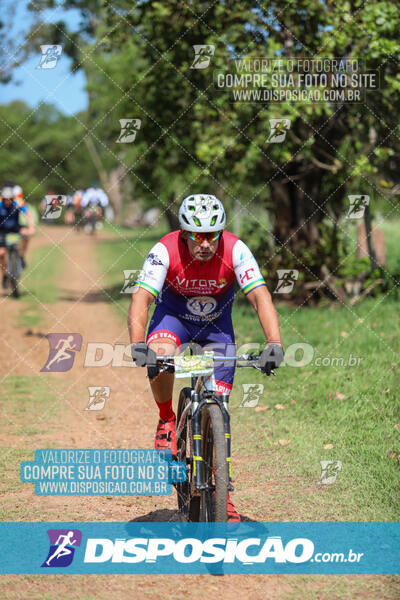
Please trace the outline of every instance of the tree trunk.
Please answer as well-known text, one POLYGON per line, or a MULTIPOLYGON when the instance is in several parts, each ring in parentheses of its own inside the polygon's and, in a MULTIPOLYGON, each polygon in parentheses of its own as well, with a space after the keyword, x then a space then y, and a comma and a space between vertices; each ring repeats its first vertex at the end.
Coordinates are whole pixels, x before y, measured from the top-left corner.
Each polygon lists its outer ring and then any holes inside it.
POLYGON ((165 214, 170 230, 173 231, 180 229, 179 218, 178 220, 177 212, 174 207, 174 205, 171 206, 165 209, 165 214))
POLYGON ((371 270, 378 268, 375 251, 373 243, 371 222, 370 209, 368 203, 365 207, 364 214, 363 216, 364 220, 366 236, 369 257, 371 262, 371 270))
POLYGON ((85 136, 84 141, 87 147, 93 163, 97 171, 102 186, 109 198, 110 203, 114 211, 114 218, 116 223, 120 224, 122 221, 122 205, 123 201, 121 189, 121 185, 125 174, 125 170, 120 164, 108 173, 104 167, 93 141, 89 136, 85 136))
POLYGON ((179 210, 177 202, 177 195, 175 194, 174 196, 168 199, 168 204, 165 208, 165 214, 170 230, 173 231, 180 229, 180 225, 178 215, 178 210, 179 210))
POLYGON ((325 213, 317 206, 320 195, 320 175, 313 171, 309 176, 298 179, 294 174, 283 180, 273 180, 270 185, 272 202, 274 207, 275 220, 274 233, 276 244, 284 246, 295 254, 300 247, 309 247, 319 242, 320 235, 318 228, 318 224, 322 219, 325 213))
POLYGON ((114 211, 114 215, 115 223, 120 224, 122 223, 122 208, 123 204, 122 185, 125 169, 122 165, 119 165, 110 171, 105 178, 105 190, 109 198, 112 207, 114 211))
POLYGON ((240 201, 235 196, 233 212, 234 210, 233 219, 233 232, 236 236, 240 237, 241 223, 242 220, 241 207, 240 201))

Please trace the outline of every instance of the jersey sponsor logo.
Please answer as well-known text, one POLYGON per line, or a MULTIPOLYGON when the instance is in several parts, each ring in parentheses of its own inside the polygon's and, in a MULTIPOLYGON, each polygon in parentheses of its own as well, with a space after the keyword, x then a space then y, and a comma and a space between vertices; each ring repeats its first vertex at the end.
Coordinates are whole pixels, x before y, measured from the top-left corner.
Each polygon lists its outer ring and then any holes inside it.
POLYGON ((217 306, 217 301, 213 298, 209 296, 197 296, 199 297, 194 297, 187 301, 186 306, 189 311, 194 315, 201 316, 205 317, 214 311, 217 306))
POLYGON ((146 259, 151 265, 163 265, 163 263, 160 258, 156 254, 152 253, 149 253, 146 259))
POLYGON ((180 346, 180 341, 178 337, 175 333, 169 331, 163 330, 165 331, 161 330, 157 331, 157 330, 152 333, 149 336, 146 343, 148 344, 153 341, 157 339, 169 339, 173 341, 177 346, 180 346))
POLYGON ((181 280, 178 274, 176 278, 178 286, 185 288, 191 289, 196 288, 215 288, 219 289, 224 287, 227 283, 227 280, 224 278, 220 278, 218 281, 214 279, 186 279, 184 276, 181 280))
POLYGON ((250 251, 246 250, 242 251, 239 257, 239 262, 238 267, 241 269, 247 265, 251 261, 255 261, 255 259, 253 255, 250 251))
POLYGON ((240 275, 240 281, 243 285, 243 283, 251 281, 255 276, 255 269, 253 268, 248 268, 243 275, 240 275))

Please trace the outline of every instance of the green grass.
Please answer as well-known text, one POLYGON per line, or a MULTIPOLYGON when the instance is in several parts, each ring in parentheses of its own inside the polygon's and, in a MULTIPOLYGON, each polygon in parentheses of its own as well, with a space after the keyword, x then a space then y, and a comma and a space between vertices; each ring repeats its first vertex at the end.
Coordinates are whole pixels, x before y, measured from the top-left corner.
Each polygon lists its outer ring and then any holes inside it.
POLYGON ((21 296, 19 300, 21 307, 18 317, 18 326, 21 327, 43 325, 47 316, 46 305, 57 301, 59 293, 56 282, 63 264, 64 257, 61 249, 56 246, 47 245, 36 249, 28 253, 29 267, 23 271, 20 283, 20 290, 21 296))
MULTIPOLYGON (((276 377, 266 378, 254 370, 238 369, 231 398, 231 409, 233 440, 233 464, 236 494, 241 512, 256 514, 257 518, 267 515, 273 520, 347 521, 397 521, 400 508, 400 425, 400 407, 396 397, 399 381, 399 305, 392 296, 367 299, 353 307, 319 305, 314 308, 277 305, 285 349, 298 342, 311 345, 313 354, 311 362, 303 366, 288 366, 280 368, 276 377), (243 383, 260 383, 266 386, 258 407, 269 406, 265 411, 241 407, 243 383), (319 485, 322 459, 342 461, 342 469, 334 485, 319 485), (348 361, 350 355, 362 359, 359 366, 316 366, 315 359, 327 357, 348 361), (274 408, 278 403, 283 409, 274 408)), ((115 301, 119 316, 125 322, 130 296, 125 297, 120 293, 123 268, 140 269, 145 255, 165 231, 136 230, 132 233, 124 230, 123 234, 128 240, 115 239, 98 245, 99 264, 106 273, 107 291, 115 301)), ((235 303, 233 317, 238 345, 250 342, 262 343, 264 338, 257 316, 246 300, 235 303)), ((400 253, 400 226, 392 230, 397 244, 388 245, 392 252, 400 253)))
POLYGON ((8 376, 4 380, 0 389, 0 394, 3 429, 10 435, 34 435, 46 432, 46 426, 48 418, 54 418, 60 408, 60 401, 55 398, 54 389, 58 384, 48 376, 8 376))
MULTIPOLYGON (((251 481, 241 488, 238 477, 237 489, 250 489, 279 475, 279 471, 291 479, 284 484, 286 498, 304 497, 297 505, 299 518, 307 520, 397 520, 400 507, 398 490, 400 483, 400 431, 394 427, 400 423, 400 409, 396 397, 400 366, 397 361, 398 339, 398 303, 388 299, 377 307, 377 300, 370 299, 358 306, 356 315, 342 307, 326 310, 319 308, 305 308, 300 311, 286 307, 278 308, 285 347, 303 340, 315 347, 315 356, 343 357, 347 360, 350 354, 363 359, 359 367, 317 367, 312 364, 297 368, 288 366, 279 369, 275 378, 264 378, 258 373, 238 369, 231 399, 234 448, 236 456, 247 459, 239 471, 250 473, 251 481), (243 383, 264 383, 265 389, 259 405, 269 405, 269 409, 258 412, 253 408, 240 407, 243 383), (321 460, 340 460, 343 466, 334 486, 318 486, 321 460), (281 446, 278 440, 290 440, 290 444, 281 446), (276 404, 284 405, 284 409, 275 409, 276 404), (342 337, 341 332, 348 333, 348 337, 342 337)), ((237 323, 238 341, 246 341, 256 318, 244 308, 234 313, 234 323, 237 323)), ((287 506, 284 501, 276 513, 277 518, 285 519, 287 506)))
MULTIPOLYGON (((54 420, 60 413, 62 405, 60 400, 54 393, 54 388, 60 385, 49 377, 17 376, 10 376, 5 378, 0 389, 0 413, 1 417, 0 434, 9 436, 9 445, 3 445, 0 449, 0 469, 2 476, 0 483, 0 495, 17 492, 27 485, 20 481, 19 469, 21 460, 33 460, 34 450, 38 447, 39 436, 48 432, 49 422, 54 426, 54 420), (15 447, 18 443, 17 439, 13 440, 13 436, 23 437, 22 448, 15 447)), ((0 520, 22 520, 21 509, 26 517, 29 513, 29 506, 24 507, 19 504, 18 508, 13 501, 3 496, 0 508, 0 520)))

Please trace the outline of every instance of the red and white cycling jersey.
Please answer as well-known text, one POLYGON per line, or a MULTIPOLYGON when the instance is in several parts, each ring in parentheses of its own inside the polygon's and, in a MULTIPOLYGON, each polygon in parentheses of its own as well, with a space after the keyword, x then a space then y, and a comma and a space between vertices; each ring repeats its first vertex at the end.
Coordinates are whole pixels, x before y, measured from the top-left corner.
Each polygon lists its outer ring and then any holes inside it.
POLYGON ((234 295, 234 284, 236 280, 243 292, 247 294, 258 287, 266 285, 256 260, 247 246, 234 234, 223 230, 216 253, 209 261, 202 262, 193 258, 179 230, 166 235, 150 250, 136 284, 148 291, 170 312, 188 321, 202 323, 230 317, 234 295))

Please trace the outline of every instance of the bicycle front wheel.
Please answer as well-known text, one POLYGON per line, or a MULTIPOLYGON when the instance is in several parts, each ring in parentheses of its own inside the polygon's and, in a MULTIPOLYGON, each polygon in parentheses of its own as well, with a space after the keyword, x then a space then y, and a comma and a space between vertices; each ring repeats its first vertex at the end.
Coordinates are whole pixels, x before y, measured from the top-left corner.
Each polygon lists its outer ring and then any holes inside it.
POLYGON ((201 492, 200 509, 200 521, 210 521, 223 522, 227 521, 227 504, 229 479, 226 456, 225 432, 223 418, 221 410, 217 404, 207 404, 203 411, 202 432, 203 448, 204 480, 207 488, 201 492))
POLYGON ((17 249, 10 249, 9 252, 8 271, 8 275, 11 283, 12 295, 17 298, 19 297, 18 281, 20 276, 21 269, 20 258, 17 249))

